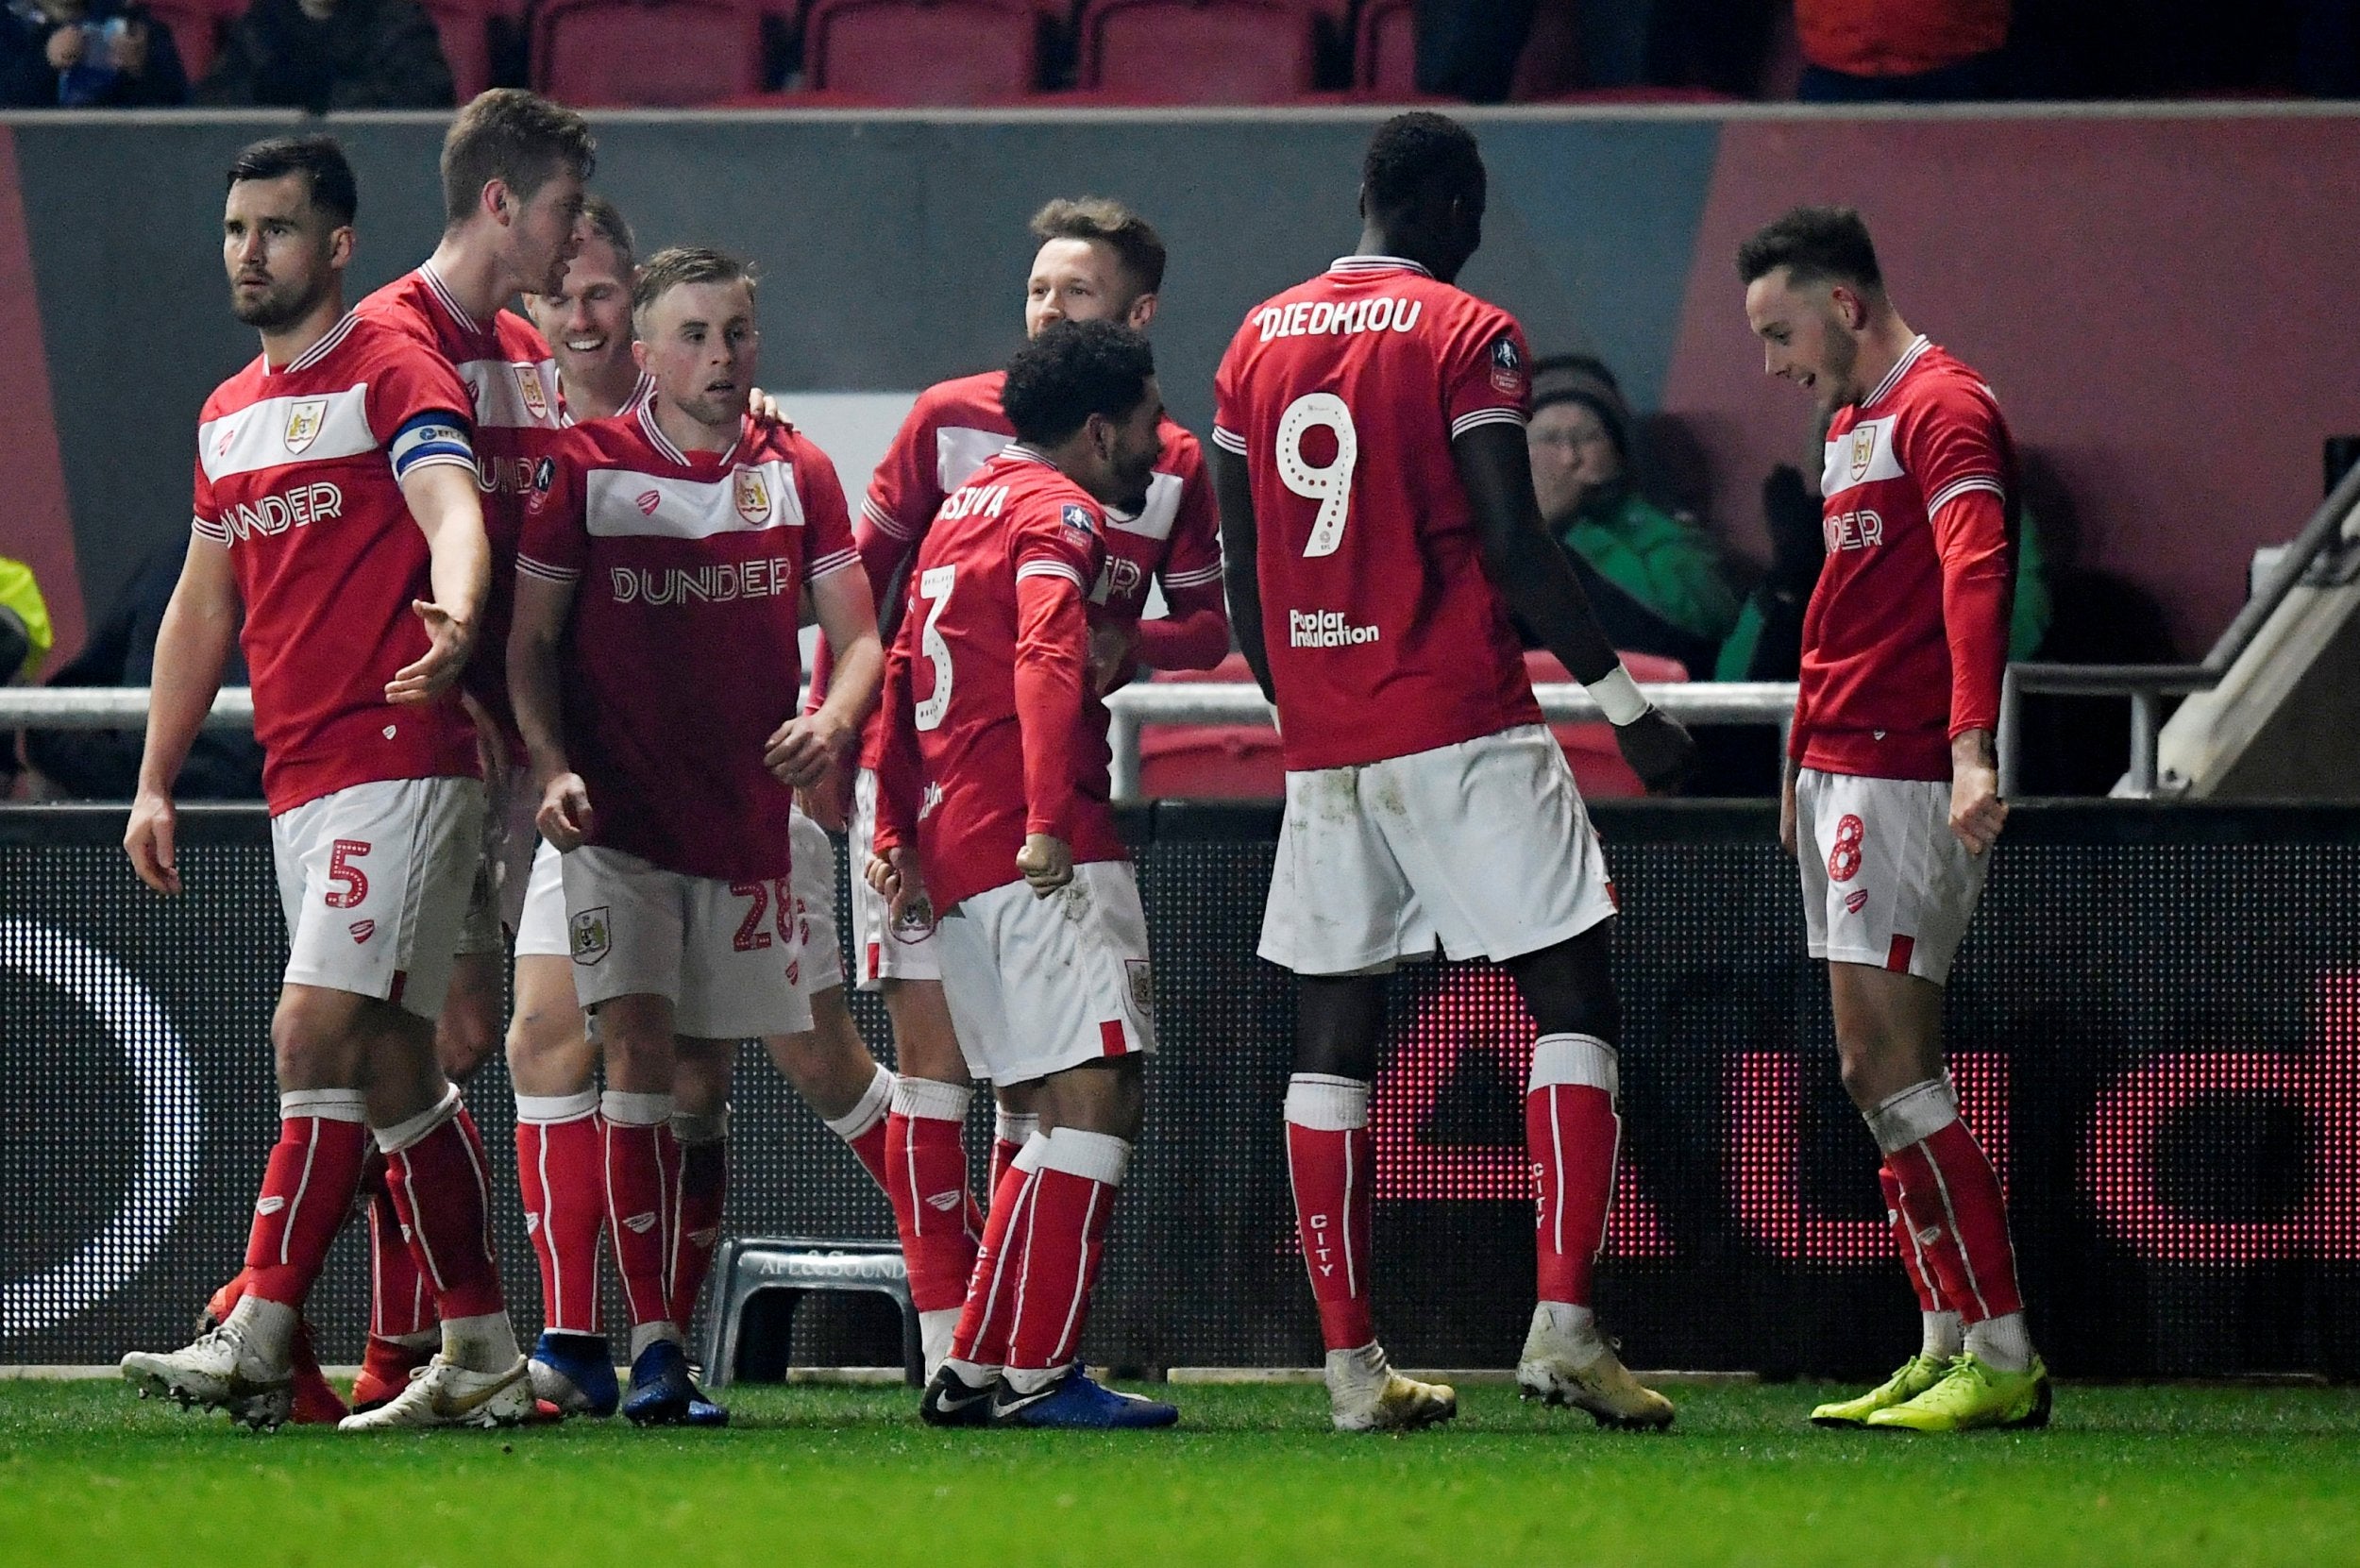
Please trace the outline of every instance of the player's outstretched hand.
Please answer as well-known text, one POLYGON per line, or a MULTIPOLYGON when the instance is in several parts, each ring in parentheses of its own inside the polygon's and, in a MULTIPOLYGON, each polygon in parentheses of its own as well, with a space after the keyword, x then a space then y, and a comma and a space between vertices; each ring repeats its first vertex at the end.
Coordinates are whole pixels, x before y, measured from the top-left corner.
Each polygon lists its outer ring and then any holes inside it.
POLYGON ((554 775, 545 786, 535 820, 538 831, 560 853, 568 852, 585 842, 595 827, 595 817, 583 779, 577 773, 569 771, 554 775))
POLYGON ((1675 793, 1685 781, 1694 763, 1696 746, 1684 725, 1651 705, 1629 724, 1616 726, 1613 733, 1622 755, 1651 794, 1675 793))
POLYGON ((1999 797, 1996 766, 1981 760, 1954 762, 1953 796, 1949 820, 1950 830, 1974 855, 1987 853, 1998 837, 2008 814, 2008 804, 1999 797))
POLYGON ((1066 841, 1047 834, 1030 833, 1016 857, 1017 868, 1037 897, 1044 898, 1072 882, 1073 870, 1070 849, 1066 841))
POLYGON ((143 791, 134 801, 124 842, 138 877, 153 890, 165 894, 178 894, 183 889, 177 868, 175 844, 177 822, 175 805, 169 797, 143 791))
POLYGON ((441 606, 429 600, 413 600, 412 608, 425 625, 430 643, 425 655, 398 671, 384 688, 387 701, 397 704, 415 704, 431 700, 450 686, 464 670, 473 648, 474 628, 441 606))
POLYGON ((851 748, 855 731, 825 706, 812 713, 800 715, 779 727, 765 743, 764 765, 772 775, 791 787, 802 789, 823 781, 842 764, 851 748))

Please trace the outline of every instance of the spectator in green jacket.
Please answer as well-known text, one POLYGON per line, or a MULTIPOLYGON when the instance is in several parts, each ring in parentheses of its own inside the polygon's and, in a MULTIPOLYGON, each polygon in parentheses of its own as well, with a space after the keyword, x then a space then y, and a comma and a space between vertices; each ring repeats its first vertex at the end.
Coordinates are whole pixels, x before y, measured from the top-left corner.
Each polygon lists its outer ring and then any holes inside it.
POLYGON ((1610 369, 1588 355, 1543 359, 1533 367, 1533 412, 1527 432, 1537 497, 1551 532, 1573 564, 1610 640, 1620 649, 1676 658, 1697 679, 1710 678, 1719 648, 1737 618, 1739 602, 1715 545, 1695 523, 1666 512, 1639 494, 1630 480, 1633 461, 1632 416, 1610 369))

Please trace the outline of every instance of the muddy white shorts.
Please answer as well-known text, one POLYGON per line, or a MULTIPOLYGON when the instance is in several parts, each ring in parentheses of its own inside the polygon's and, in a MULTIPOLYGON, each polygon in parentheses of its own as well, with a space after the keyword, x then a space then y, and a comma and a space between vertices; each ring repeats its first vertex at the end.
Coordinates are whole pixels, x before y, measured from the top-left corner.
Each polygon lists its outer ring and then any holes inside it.
POLYGON ((966 899, 937 923, 936 939, 946 1000, 970 1074, 1002 1085, 1027 1083, 1081 1065, 1155 1051, 1154 989, 1146 924, 1133 868, 1126 860, 1076 865, 1072 883, 1044 900, 1020 880, 966 899))
POLYGON ((1810 953, 1813 958, 1875 967, 1943 984, 1970 923, 1988 870, 1990 854, 1973 855, 1947 827, 1953 787, 1948 782, 1867 778, 1803 768, 1796 781, 1796 833, 1810 953))
POLYGON ((480 851, 484 798, 480 782, 468 777, 364 783, 309 801, 271 819, 275 867, 291 940, 286 981, 391 1001, 422 1019, 436 1019, 446 997, 459 935, 480 851))
POLYGON ((541 843, 534 821, 538 803, 527 767, 516 765, 502 769, 499 778, 486 780, 486 805, 480 859, 456 952, 461 955, 506 955, 508 935, 519 929, 535 848, 541 843))
POLYGON ((673 1002, 675 1032, 692 1037, 733 1039, 805 1031, 813 1027, 808 1004, 790 976, 796 958, 792 889, 785 879, 733 883, 675 873, 618 851, 585 845, 561 857, 578 1001, 585 1010, 625 995, 661 995, 673 1002))
POLYGON ((851 857, 851 909, 859 989, 874 992, 885 979, 940 980, 941 972, 935 933, 926 929, 894 931, 887 902, 867 884, 866 869, 870 856, 876 820, 878 780, 874 770, 863 767, 855 776, 852 806, 848 824, 849 851, 851 857))
POLYGON ((1613 917, 1616 908, 1605 856, 1561 750, 1545 726, 1513 728, 1446 747, 1366 765, 1287 773, 1285 809, 1258 949, 1259 956, 1303 975, 1384 972, 1399 960, 1428 957, 1438 946, 1451 957, 1506 960, 1561 943, 1613 917))
POLYGON ((570 956, 561 856, 553 847, 537 837, 516 932, 514 949, 515 956, 570 956))

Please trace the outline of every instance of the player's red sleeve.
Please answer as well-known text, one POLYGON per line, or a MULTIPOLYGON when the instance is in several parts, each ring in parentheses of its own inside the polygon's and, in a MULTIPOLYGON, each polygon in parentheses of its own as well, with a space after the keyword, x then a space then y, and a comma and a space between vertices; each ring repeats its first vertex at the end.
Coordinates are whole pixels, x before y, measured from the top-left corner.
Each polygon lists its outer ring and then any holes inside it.
POLYGON ((1181 463, 1173 466, 1184 481, 1167 556, 1157 576, 1168 609, 1164 617, 1141 622, 1137 651, 1139 661, 1155 669, 1210 669, 1229 652, 1230 633, 1224 595, 1217 510, 1199 450, 1191 436, 1181 463))
MULTIPOLYGON (((888 595, 895 576, 908 561, 942 502, 934 455, 935 421, 929 397, 921 396, 911 409, 871 479, 861 514, 852 526, 852 543, 868 577, 883 635, 892 636, 901 600, 888 595)), ((815 711, 825 697, 833 666, 833 651, 823 634, 816 644, 806 712, 815 711)))
POLYGON ((793 444, 794 479, 800 495, 805 530, 806 582, 859 564, 846 497, 833 463, 818 446, 798 435, 793 444))
POLYGON ((923 766, 917 734, 912 691, 913 643, 922 617, 905 616, 900 633, 894 637, 887 651, 880 717, 885 743, 879 768, 876 821, 870 851, 882 857, 895 848, 914 848, 917 841, 917 824, 923 786, 923 766))
POLYGON ((1239 362, 1245 353, 1248 332, 1254 329, 1250 320, 1233 340, 1218 366, 1215 381, 1215 420, 1209 438, 1217 445, 1240 457, 1246 456, 1247 410, 1240 393, 1239 362))
POLYGON ((227 529, 221 520, 209 478, 200 456, 194 465, 192 531, 216 543, 228 544, 227 529))
POLYGON ((1019 612, 1012 683, 1024 760, 1027 830, 1073 843, 1080 761, 1078 747, 1086 698, 1088 639, 1086 599, 1103 561, 1104 516, 1096 505, 1063 499, 1027 508, 1009 521, 1019 612))
POLYGON ((2013 468, 2008 439, 1995 402, 1981 389, 1961 389, 1935 401, 1923 415, 1896 431, 1899 457, 1921 487, 1941 564, 1945 632, 1951 657, 1950 736, 1975 729, 1997 730, 2012 610, 2014 557, 2007 494, 2013 468))
POLYGON ((447 413, 464 430, 472 431, 473 398, 448 361, 423 345, 402 343, 381 355, 371 371, 365 405, 372 431, 380 445, 391 444, 404 428, 423 414, 447 413))
POLYGON ((549 454, 547 485, 532 492, 526 500, 518 543, 517 569, 520 573, 568 585, 578 582, 587 558, 586 478, 590 450, 578 430, 563 435, 549 454))
MULTIPOLYGON (((1509 423, 1522 427, 1528 419, 1530 396, 1529 355, 1520 326, 1509 312, 1467 299, 1461 315, 1443 334, 1438 370, 1445 415, 1452 439, 1482 424, 1509 423)), ((1426 309, 1440 308, 1438 302, 1429 300, 1426 309)))

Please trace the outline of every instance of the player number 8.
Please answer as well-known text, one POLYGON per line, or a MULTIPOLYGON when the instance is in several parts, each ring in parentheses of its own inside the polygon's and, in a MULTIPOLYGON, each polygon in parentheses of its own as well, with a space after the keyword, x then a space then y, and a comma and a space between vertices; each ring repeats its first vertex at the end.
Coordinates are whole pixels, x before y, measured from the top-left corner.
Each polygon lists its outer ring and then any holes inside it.
POLYGON ((1279 475, 1290 491, 1321 503, 1303 552, 1306 559, 1332 555, 1339 548, 1347 524, 1352 481, 1357 463, 1357 434, 1349 407, 1333 393, 1316 392, 1298 396, 1283 413, 1277 432, 1276 452, 1279 475), (1305 461, 1302 446, 1306 431, 1322 426, 1334 432, 1338 452, 1328 465, 1314 467, 1305 461))
POLYGON ((916 728, 921 732, 935 731, 943 721, 952 694, 952 662, 950 649, 937 625, 953 589, 956 566, 952 564, 927 568, 919 577, 919 597, 931 602, 921 632, 921 651, 933 668, 933 686, 929 695, 914 703, 916 728))

